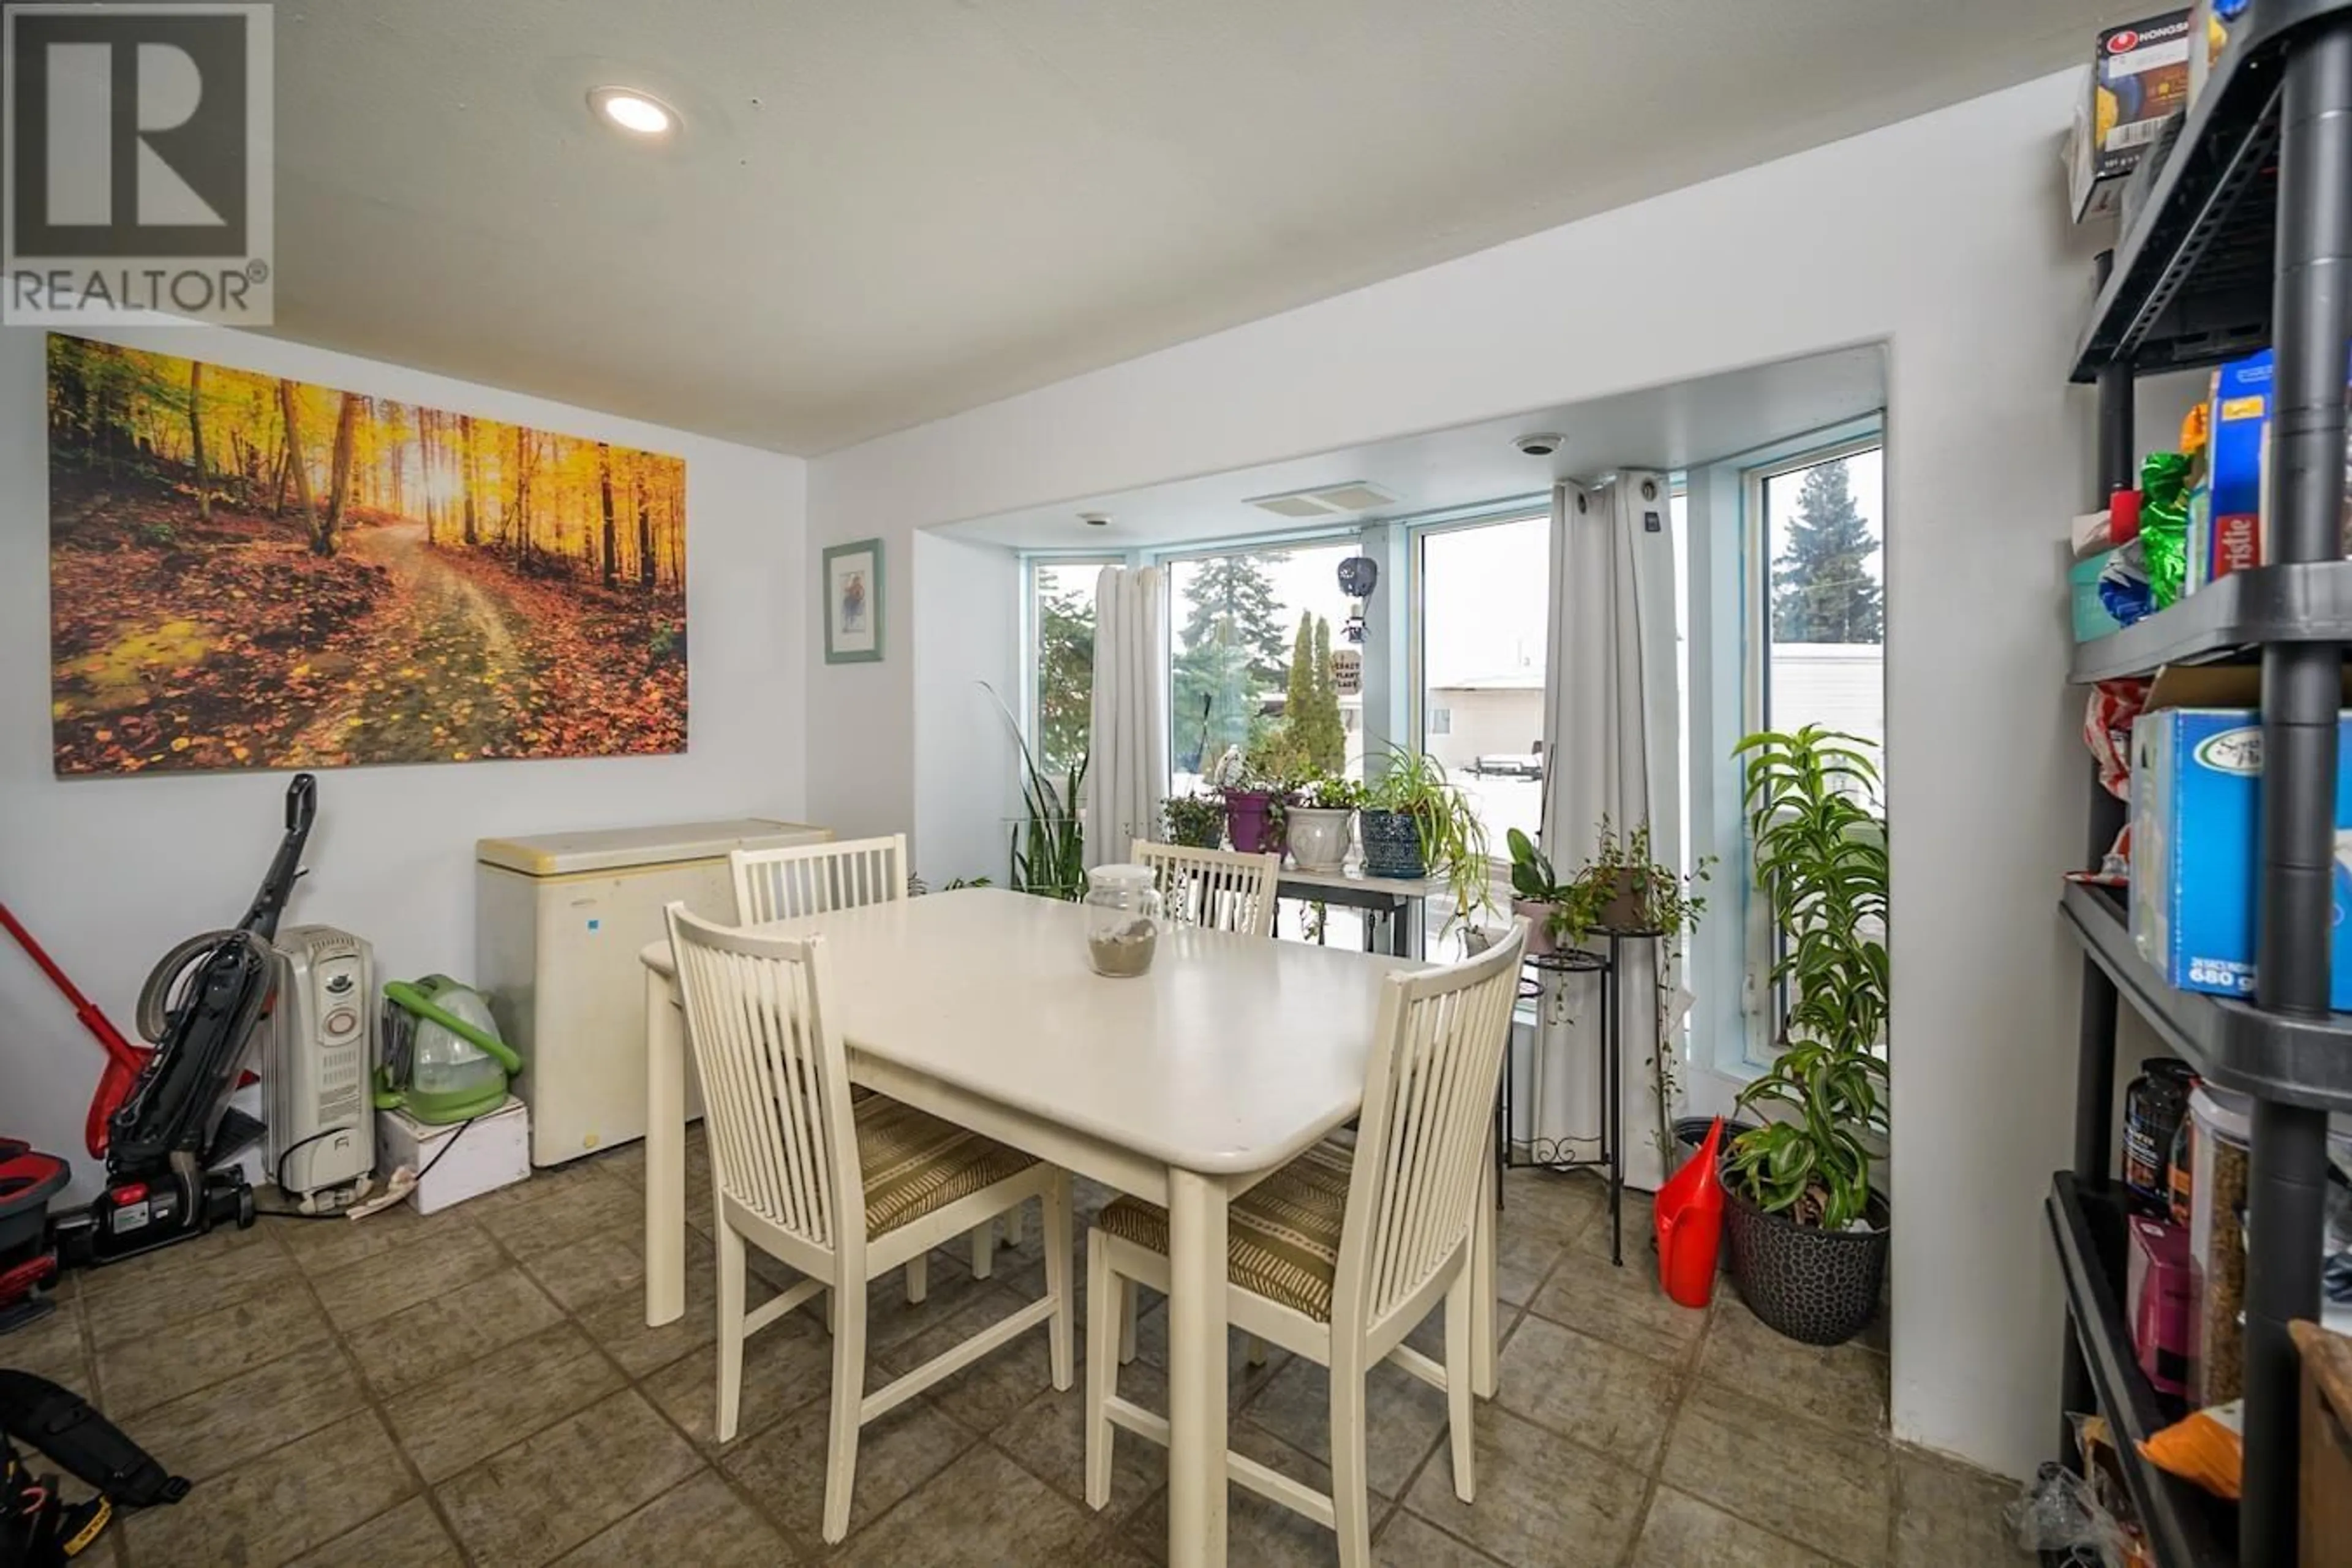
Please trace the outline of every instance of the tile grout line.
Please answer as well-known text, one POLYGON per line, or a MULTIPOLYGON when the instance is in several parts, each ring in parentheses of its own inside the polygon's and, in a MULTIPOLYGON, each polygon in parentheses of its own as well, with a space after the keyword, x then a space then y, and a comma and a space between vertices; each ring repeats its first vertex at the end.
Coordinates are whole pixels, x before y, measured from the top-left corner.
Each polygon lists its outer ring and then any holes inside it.
MULTIPOLYGON (((286 1256, 327 1328, 331 1342, 342 1358, 365 1406, 374 1417, 415 1489, 409 1496, 421 1497, 465 1564, 473 1565, 477 1561, 469 1546, 459 1535, 438 1498, 402 1441, 397 1429, 390 1418, 382 1395, 365 1373, 341 1327, 325 1308, 315 1281, 284 1238, 273 1230, 268 1239, 286 1256)), ((404 1497, 350 1529, 362 1529, 398 1509, 410 1500, 404 1497)), ((317 1550, 341 1535, 335 1536, 304 1548, 305 1552, 317 1550)), ((463 1216, 467 1226, 479 1230, 470 1216, 463 1216)))
MULTIPOLYGON (((1733 1297, 1727 1275, 1719 1275, 1706 1311, 1706 1322, 1692 1348, 1685 1376, 1682 1376, 1641 1511, 1643 1528, 1658 1489, 1664 1485, 1663 1471, 1674 1432, 1688 1403, 1700 1387, 1706 1349, 1718 1327, 1717 1314, 1733 1297)), ((1848 1568, 1817 1546, 1797 1540, 1780 1529, 1756 1521, 1723 1501, 1698 1495, 1700 1503, 1773 1539, 1811 1553, 1832 1568, 1848 1568)), ((1752 1394, 1745 1396, 1769 1407, 1783 1418, 1826 1432, 1877 1437, 1885 1444, 1892 1441, 1884 1433, 1853 1434, 1847 1428, 1808 1413, 1789 1410, 1752 1394)), ((1890 1489, 1886 1527, 1888 1552, 1885 1562, 1891 1565, 1896 1516, 1893 1487, 1895 1468, 1890 1459, 1890 1489)), ((1639 1529, 1621 1563, 1621 1568, 1632 1568, 1639 1551, 1639 1529)))
MULTIPOLYGON (((704 1458, 702 1451, 667 1410, 641 1386, 642 1382, 666 1371, 694 1353, 698 1347, 690 1349, 656 1367, 647 1369, 643 1379, 632 1377, 628 1373, 594 1336, 581 1326, 580 1332, 611 1361, 622 1376, 625 1386, 637 1393, 656 1414, 686 1440, 704 1467, 714 1472, 730 1489, 751 1507, 756 1515, 768 1524, 802 1558, 814 1563, 832 1562, 848 1549, 854 1540, 874 1529, 908 1502, 949 1468, 980 1447, 993 1447, 986 1434, 977 1433, 935 1400, 928 1390, 908 1401, 908 1405, 919 1404, 957 1430, 974 1439, 940 1468, 911 1487, 905 1496, 886 1506, 870 1520, 845 1533, 843 1542, 837 1544, 826 1544, 822 1539, 821 1531, 814 1547, 797 1531, 786 1527, 783 1521, 772 1513, 757 1494, 744 1484, 716 1458, 704 1458)), ((814 1397, 787 1411, 780 1413, 774 1421, 752 1434, 739 1433, 733 1442, 745 1443, 781 1426, 785 1421, 817 1403, 814 1397)), ((575 1321, 572 1310, 560 1301, 556 1303, 569 1321, 575 1321)), ((747 1256, 746 1278, 747 1281, 758 1277, 751 1272, 747 1256)), ((530 1277, 527 1267, 519 1261, 518 1265, 537 1286, 536 1277, 530 1277)), ((868 1358, 869 1371, 876 1359, 875 1353, 869 1345, 868 1358)), ((952 1256, 945 1252, 943 1247, 932 1249, 952 1262, 952 1256)), ((617 1171, 612 1173, 613 1178, 627 1184, 627 1178, 620 1175, 617 1171)), ((649 1506, 664 1493, 647 1500, 640 1509, 649 1506)), ((830 1377, 828 1373, 826 1400, 831 1398, 830 1377)), ((640 1510, 633 1510, 623 1518, 630 1517, 640 1510)), ((643 1197, 642 1192, 631 1187, 639 1198, 643 1197)), ((773 1288, 772 1283, 762 1279, 761 1282, 773 1288)), ((716 1237, 709 1237, 712 1244, 716 1246, 716 1237)), ((746 1247, 756 1250, 747 1240, 746 1247)))
MULTIPOLYGON (((1517 1305, 1508 1322, 1500 1326, 1496 1334, 1495 1352, 1498 1386, 1494 1399, 1484 1402, 1500 1406, 1500 1364, 1507 1343, 1532 1312, 1533 1301, 1569 1261, 1585 1233, 1600 1222, 1603 1210, 1597 1208, 1562 1241, 1557 1257, 1527 1293, 1526 1300, 1517 1305)), ((1405 1500, 1423 1472, 1449 1443, 1450 1429, 1442 1427, 1431 1447, 1408 1475, 1375 1531, 1384 1530, 1398 1513, 1410 1512, 1405 1500)), ((1451 1539, 1460 1539, 1416 1512, 1412 1517, 1451 1539)), ((1496 1249, 1499 1254, 1502 1218, 1508 1211, 1498 1203, 1496 1209, 1496 1249)), ((1538 1422, 1528 1422, 1539 1430, 1565 1438, 1567 1434, 1555 1433, 1538 1422)), ((1510 1306, 1498 1297, 1497 1308, 1510 1306)), ((1517 1418, 1527 1419, 1515 1410, 1509 1413, 1517 1418)), ((1473 1403, 1473 1422, 1475 1426, 1476 1400, 1473 1403)))
MULTIPOLYGON (((698 1468, 708 1468, 803 1559, 813 1556, 802 1537, 795 1531, 788 1529, 714 1457, 707 1456, 688 1432, 641 1386, 643 1379, 632 1374, 604 1343, 587 1328, 573 1307, 547 1290, 530 1268, 526 1261, 514 1256, 498 1237, 486 1231, 493 1245, 523 1277, 555 1306, 564 1322, 582 1337, 620 1379, 620 1388, 636 1395, 666 1425, 675 1431, 696 1458, 698 1468)), ((676 1487, 666 1489, 604 1525, 577 1545, 583 1545, 667 1495, 676 1487)), ((618 1185, 643 1203, 644 1196, 616 1167, 607 1169, 600 1165, 591 1167, 591 1179, 603 1179, 618 1185)), ((501 1454, 581 1414, 576 1410, 538 1428, 498 1451, 501 1454)), ((646 1370, 644 1378, 651 1378, 694 1353, 698 1347, 690 1347, 678 1355, 646 1370)), ((824 1547, 820 1539, 814 1560, 823 1562, 833 1549, 824 1547)), ((631 1227, 626 1223, 613 1228, 616 1234, 631 1227)), ((641 1281, 635 1292, 642 1296, 644 1288, 641 1281)), ((746 1283, 751 1279, 747 1258, 746 1283)), ((779 1423, 795 1412, 788 1412, 779 1417, 779 1423)), ((638 1223, 642 1246, 642 1219, 638 1223)), ((630 1293, 625 1290, 612 1293, 617 1295, 630 1293)))

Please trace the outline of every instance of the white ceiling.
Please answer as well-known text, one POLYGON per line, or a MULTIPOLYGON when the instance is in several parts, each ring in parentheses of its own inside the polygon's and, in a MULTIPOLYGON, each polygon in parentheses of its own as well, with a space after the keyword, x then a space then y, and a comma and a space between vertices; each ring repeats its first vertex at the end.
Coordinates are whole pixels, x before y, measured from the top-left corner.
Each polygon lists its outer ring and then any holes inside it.
POLYGON ((2099 18, 2146 7, 2139 0, 310 0, 278 6, 278 317, 284 336, 807 455, 931 418, 2082 60, 2099 18), (685 110, 687 132, 667 150, 628 144, 588 119, 586 89, 614 82, 648 89, 685 110))
POLYGON ((1182 544, 1322 524, 1286 521, 1247 503, 1249 500, 1366 479, 1395 495, 1394 503, 1360 515, 1390 518, 1548 491, 1555 478, 1594 478, 1622 468, 1678 468, 1759 448, 1873 413, 1885 405, 1884 361, 1877 346, 1864 346, 1299 458, 974 520, 940 530, 944 533, 1024 549, 1125 550, 1148 545, 1182 544), (1549 458, 1528 457, 1516 448, 1516 437, 1538 431, 1563 435, 1566 442, 1549 458), (1108 527, 1088 526, 1080 513, 1107 514, 1108 527))

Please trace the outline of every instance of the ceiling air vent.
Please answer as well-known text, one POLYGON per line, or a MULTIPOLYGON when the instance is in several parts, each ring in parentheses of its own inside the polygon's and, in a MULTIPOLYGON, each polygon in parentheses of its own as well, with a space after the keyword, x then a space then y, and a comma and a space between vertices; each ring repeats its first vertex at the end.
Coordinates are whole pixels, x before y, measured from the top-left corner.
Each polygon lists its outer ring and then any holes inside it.
POLYGON ((1317 519, 1341 516, 1370 510, 1392 503, 1397 498, 1381 487, 1365 481, 1350 481, 1315 489, 1247 500, 1244 503, 1288 519, 1317 519))

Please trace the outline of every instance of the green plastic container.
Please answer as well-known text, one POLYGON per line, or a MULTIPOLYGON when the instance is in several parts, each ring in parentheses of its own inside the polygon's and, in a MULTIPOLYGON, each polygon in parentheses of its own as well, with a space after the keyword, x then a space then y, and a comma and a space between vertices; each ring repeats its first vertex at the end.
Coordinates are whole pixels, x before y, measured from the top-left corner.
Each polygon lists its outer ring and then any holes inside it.
POLYGON ((386 985, 384 1065, 378 1069, 374 1103, 379 1110, 400 1110, 422 1123, 440 1125, 464 1121, 497 1110, 507 1097, 509 1075, 521 1070, 521 1058, 502 1041, 485 997, 446 975, 432 974, 415 983, 394 982, 386 985))

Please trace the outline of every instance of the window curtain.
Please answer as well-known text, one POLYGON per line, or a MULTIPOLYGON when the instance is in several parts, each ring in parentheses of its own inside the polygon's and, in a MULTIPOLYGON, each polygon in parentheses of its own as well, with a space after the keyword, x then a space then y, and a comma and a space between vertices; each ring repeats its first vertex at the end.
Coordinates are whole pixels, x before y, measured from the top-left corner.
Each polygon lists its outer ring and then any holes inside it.
POLYGON ((1089 868, 1128 860, 1133 838, 1155 837, 1169 777, 1169 742, 1166 605, 1163 571, 1156 567, 1134 571, 1107 565, 1097 577, 1090 742, 1084 799, 1086 865, 1089 868))
MULTIPOLYGON (((1591 858, 1604 818, 1622 837, 1647 823, 1653 860, 1670 868, 1680 865, 1679 701, 1675 673, 1675 578, 1668 480, 1660 472, 1627 471, 1597 487, 1562 482, 1553 491, 1550 616, 1545 705, 1545 769, 1542 846, 1564 882, 1591 858)), ((1538 1158, 1594 1158, 1601 1125, 1598 1060, 1601 1039, 1599 984, 1591 975, 1547 975, 1529 1055, 1515 1087, 1512 1136, 1538 1158)), ((1664 1174, 1654 1075, 1664 1042, 1669 1079, 1680 1082, 1680 1020, 1689 1003, 1676 973, 1662 973, 1657 942, 1626 942, 1618 985, 1624 1154, 1629 1183, 1654 1190, 1664 1174)))

